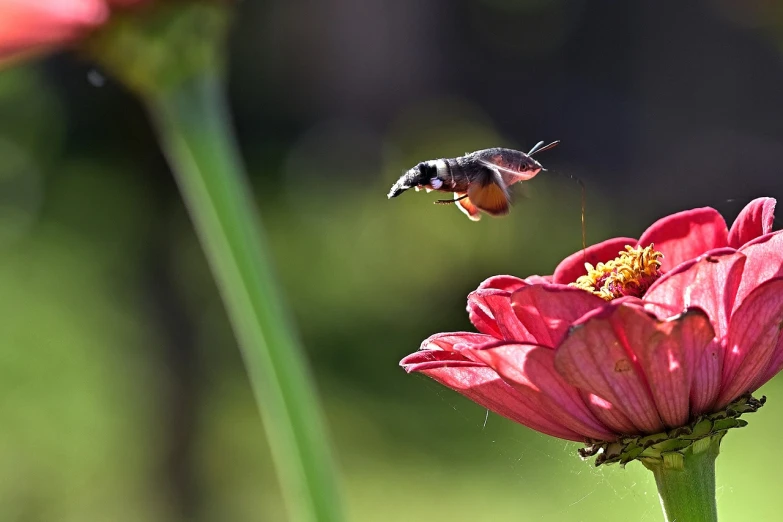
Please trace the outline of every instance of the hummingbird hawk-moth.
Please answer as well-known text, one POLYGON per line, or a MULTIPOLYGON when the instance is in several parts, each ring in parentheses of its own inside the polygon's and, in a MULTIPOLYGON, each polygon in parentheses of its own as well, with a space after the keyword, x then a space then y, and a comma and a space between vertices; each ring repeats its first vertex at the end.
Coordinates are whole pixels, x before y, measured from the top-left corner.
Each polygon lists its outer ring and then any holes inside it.
POLYGON ((456 204, 472 221, 479 221, 482 211, 494 216, 504 215, 509 212, 510 196, 509 187, 518 182, 531 179, 544 169, 532 156, 537 153, 553 148, 559 141, 552 142, 546 146, 543 141, 535 145, 527 154, 516 150, 503 148, 493 148, 481 150, 456 158, 444 158, 426 161, 420 163, 403 174, 390 190, 388 198, 396 197, 408 189, 448 192, 454 192, 454 200, 436 200, 438 204, 456 204))

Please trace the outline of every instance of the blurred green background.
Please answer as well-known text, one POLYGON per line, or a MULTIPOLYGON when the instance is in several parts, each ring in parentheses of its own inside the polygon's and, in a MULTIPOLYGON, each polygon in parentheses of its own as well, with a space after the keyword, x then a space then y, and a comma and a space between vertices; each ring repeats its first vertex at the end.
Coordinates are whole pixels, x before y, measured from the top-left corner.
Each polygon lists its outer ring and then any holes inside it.
MULTIPOLYGON (((783 196, 780 174, 783 161, 783 13, 774 2, 714 0, 696 3, 509 0, 295 1, 241 2, 231 45, 230 93, 239 136, 289 305, 293 310, 323 400, 353 521, 661 521, 652 475, 637 464, 596 470, 576 456, 577 445, 546 437, 491 414, 425 378, 404 374, 397 362, 433 332, 471 329, 464 309, 466 294, 490 274, 549 274, 560 259, 580 248, 580 191, 566 173, 586 182, 588 243, 619 235, 636 236, 657 217, 692 206, 714 205, 731 221, 752 196, 783 196), (516 188, 516 206, 509 217, 471 223, 457 209, 432 206, 433 195, 411 193, 389 202, 384 194, 400 174, 418 161, 499 145, 527 149, 540 139, 564 143, 539 159, 552 171, 516 188)), ((138 102, 93 65, 68 53, 0 72, 0 521, 284 521, 283 507, 255 405, 225 314, 169 172, 138 102)), ((783 511, 776 446, 783 426, 783 378, 777 377, 761 391, 771 399, 746 428, 729 434, 718 462, 718 499, 722 520, 781 520, 783 511)))

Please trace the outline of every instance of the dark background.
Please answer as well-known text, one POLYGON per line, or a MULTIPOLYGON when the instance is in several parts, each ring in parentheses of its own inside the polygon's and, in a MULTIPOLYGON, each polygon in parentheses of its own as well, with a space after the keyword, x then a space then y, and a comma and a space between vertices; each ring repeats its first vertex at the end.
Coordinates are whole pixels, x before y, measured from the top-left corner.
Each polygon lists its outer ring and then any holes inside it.
MULTIPOLYGON (((771 1, 639 2, 511 0, 288 1, 240 3, 231 42, 229 91, 238 134, 284 289, 317 379, 341 469, 351 518, 357 521, 661 520, 652 476, 638 464, 597 470, 576 458, 577 445, 546 437, 491 414, 421 376, 406 375, 396 364, 432 332, 469 329, 464 297, 490 274, 549 274, 560 259, 580 248, 580 188, 568 175, 580 177, 587 184, 587 243, 615 236, 638 236, 648 224, 669 212, 712 205, 731 221, 750 198, 782 195, 783 145, 783 7, 771 1), (391 202, 384 196, 397 177, 416 162, 498 145, 528 150, 536 141, 562 139, 561 146, 538 157, 552 171, 514 188, 517 202, 509 217, 472 223, 454 208, 432 206, 433 195, 409 193, 391 202)), ((76 54, 63 54, 0 73, 0 468, 0 519, 15 521, 282 521, 283 509, 263 431, 226 317, 177 191, 139 102, 114 81, 76 54)), ((778 377, 763 389, 771 400, 746 429, 728 435, 718 462, 718 503, 724 520, 777 520, 782 506, 774 448, 781 430, 783 383, 778 377)))

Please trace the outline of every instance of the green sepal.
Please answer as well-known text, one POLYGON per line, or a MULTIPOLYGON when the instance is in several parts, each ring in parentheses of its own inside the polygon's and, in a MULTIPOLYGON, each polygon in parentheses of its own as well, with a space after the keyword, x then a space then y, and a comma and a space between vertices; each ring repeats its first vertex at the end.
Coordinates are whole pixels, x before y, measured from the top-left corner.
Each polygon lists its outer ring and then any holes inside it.
POLYGON ((578 450, 580 457, 586 460, 596 455, 595 465, 620 463, 621 467, 634 460, 638 460, 646 464, 662 464, 667 467, 675 465, 685 450, 692 446, 696 448, 717 439, 718 443, 729 429, 745 427, 748 422, 739 418, 742 414, 755 412, 766 403, 766 396, 757 399, 748 394, 739 398, 727 406, 724 410, 696 418, 691 424, 655 434, 623 437, 615 441, 606 441, 588 440, 585 447, 578 450))

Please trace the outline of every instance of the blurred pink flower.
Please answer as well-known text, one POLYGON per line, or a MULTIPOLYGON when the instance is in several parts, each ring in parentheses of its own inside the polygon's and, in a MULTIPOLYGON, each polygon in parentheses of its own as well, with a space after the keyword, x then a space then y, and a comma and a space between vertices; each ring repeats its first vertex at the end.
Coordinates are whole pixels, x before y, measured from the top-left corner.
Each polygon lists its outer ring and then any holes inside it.
POLYGON ((771 233, 775 201, 765 197, 749 203, 729 230, 720 214, 712 208, 690 210, 662 218, 646 230, 639 239, 615 237, 565 258, 551 276, 522 278, 498 275, 483 282, 468 298, 468 313, 478 332, 437 333, 424 341, 419 350, 400 361, 407 372, 420 372, 453 389, 490 410, 543 433, 574 441, 597 440, 612 441, 624 436, 654 433, 684 425, 700 415, 723 409, 735 399, 760 387, 783 368, 783 233, 771 233))
POLYGON ((69 44, 85 36, 108 21, 112 7, 122 7, 140 3, 145 0, 0 0, 0 62, 50 50, 69 44))

